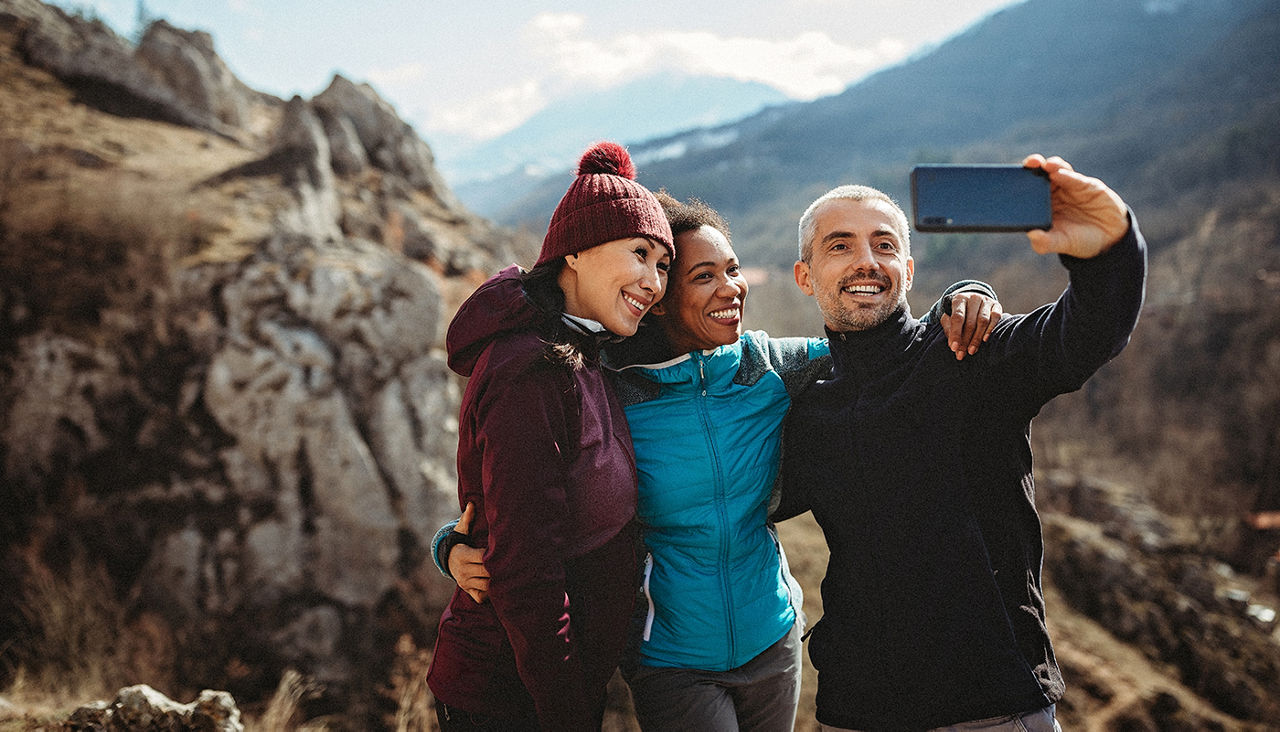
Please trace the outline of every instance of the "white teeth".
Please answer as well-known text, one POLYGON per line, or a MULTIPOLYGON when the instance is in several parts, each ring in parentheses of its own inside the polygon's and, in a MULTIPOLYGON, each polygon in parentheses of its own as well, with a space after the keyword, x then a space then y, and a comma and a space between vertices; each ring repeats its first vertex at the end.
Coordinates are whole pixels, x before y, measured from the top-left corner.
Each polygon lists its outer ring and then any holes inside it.
POLYGON ((727 309, 708 313, 711 318, 722 319, 736 317, 740 311, 736 308, 727 309))
POLYGON ((844 288, 844 291, 853 294, 862 294, 873 295, 878 294, 884 290, 884 287, 875 285, 855 285, 844 288))
POLYGON ((623 296, 624 300, 636 308, 643 311, 646 306, 628 295, 624 294, 623 296))

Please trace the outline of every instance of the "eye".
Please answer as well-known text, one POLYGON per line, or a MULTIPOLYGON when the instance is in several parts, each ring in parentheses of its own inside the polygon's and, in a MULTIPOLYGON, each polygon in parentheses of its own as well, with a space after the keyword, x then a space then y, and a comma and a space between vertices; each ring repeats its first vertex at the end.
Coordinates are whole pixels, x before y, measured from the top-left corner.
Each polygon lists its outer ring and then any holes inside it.
POLYGON ((727 271, 730 276, 735 277, 740 275, 741 269, 740 265, 735 264, 730 266, 727 271))
POLYGON ((885 251, 895 251, 897 248, 896 243, 891 240, 881 240, 877 245, 878 248, 885 251))
POLYGON ((660 260, 656 266, 658 271, 664 274, 668 273, 670 269, 670 262, 664 260, 660 260))

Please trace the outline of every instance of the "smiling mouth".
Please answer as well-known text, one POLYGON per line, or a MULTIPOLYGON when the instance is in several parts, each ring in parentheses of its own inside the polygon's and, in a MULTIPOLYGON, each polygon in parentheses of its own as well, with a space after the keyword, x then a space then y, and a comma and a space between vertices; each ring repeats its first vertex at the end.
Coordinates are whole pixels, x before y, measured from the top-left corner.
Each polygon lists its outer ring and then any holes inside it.
POLYGON ((842 288, 842 292, 857 295, 869 295, 867 296, 878 295, 887 289, 884 285, 870 284, 864 284, 862 285, 851 285, 842 288))
POLYGON ((734 307, 708 313, 708 317, 717 320, 728 320, 737 319, 740 315, 741 311, 740 308, 734 307))
POLYGON ((622 298, 630 305, 643 313, 646 310, 647 306, 628 294, 623 293, 622 298))

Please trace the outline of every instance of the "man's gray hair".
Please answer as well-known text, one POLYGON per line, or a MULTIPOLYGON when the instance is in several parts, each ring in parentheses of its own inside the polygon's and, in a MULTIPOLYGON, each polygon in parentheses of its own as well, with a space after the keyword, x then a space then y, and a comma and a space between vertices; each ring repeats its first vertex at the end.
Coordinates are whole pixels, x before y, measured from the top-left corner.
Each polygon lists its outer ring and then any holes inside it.
POLYGON ((904 211, 890 196, 879 190, 865 185, 842 185, 829 191, 817 199, 806 209, 799 222, 799 260, 808 263, 812 254, 812 238, 814 234, 816 210, 829 200, 849 200, 857 202, 870 201, 883 201, 889 204, 894 213, 904 251, 909 257, 910 251, 910 228, 904 211))

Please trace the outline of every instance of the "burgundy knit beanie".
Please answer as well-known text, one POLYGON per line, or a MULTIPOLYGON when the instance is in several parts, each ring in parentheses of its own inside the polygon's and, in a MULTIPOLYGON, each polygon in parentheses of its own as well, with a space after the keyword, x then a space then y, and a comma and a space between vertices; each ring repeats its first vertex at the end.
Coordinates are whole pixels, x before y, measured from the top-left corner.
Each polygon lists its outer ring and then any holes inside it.
POLYGON ((584 153, 579 162, 577 177, 561 200, 553 214, 537 261, 538 265, 615 240, 636 237, 648 238, 665 246, 674 258, 675 251, 670 226, 662 208, 653 194, 635 180, 635 167, 625 148, 613 142, 599 142, 584 153))

